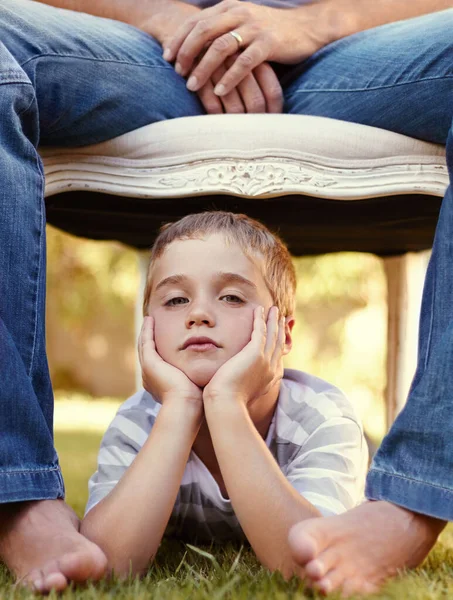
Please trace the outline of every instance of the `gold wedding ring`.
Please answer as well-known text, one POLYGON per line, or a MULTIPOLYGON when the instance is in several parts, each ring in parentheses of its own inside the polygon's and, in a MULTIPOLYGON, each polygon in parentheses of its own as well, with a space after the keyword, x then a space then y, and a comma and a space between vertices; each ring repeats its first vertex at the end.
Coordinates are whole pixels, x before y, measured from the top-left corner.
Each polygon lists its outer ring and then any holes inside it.
POLYGON ((242 36, 237 32, 235 31, 230 31, 229 34, 234 37, 238 45, 238 49, 240 49, 243 47, 244 43, 242 36))

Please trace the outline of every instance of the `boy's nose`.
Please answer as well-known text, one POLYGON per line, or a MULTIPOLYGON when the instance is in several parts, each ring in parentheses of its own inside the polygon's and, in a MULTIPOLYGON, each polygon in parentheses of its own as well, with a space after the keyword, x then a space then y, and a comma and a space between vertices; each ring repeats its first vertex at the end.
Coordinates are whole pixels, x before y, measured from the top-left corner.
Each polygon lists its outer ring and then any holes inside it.
POLYGON ((215 321, 213 316, 211 312, 206 309, 208 308, 199 306, 197 307, 194 306, 190 312, 187 317, 186 324, 189 327, 200 325, 213 326, 215 321))
POLYGON ((210 321, 207 319, 193 319, 188 322, 189 326, 205 324, 203 325, 210 325, 210 321))

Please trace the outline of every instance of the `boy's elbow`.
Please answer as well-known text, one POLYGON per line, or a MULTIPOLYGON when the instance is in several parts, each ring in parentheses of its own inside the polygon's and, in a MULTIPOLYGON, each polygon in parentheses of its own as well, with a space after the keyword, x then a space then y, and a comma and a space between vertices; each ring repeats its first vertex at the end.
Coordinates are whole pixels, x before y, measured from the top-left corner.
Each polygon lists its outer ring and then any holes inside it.
POLYGON ((116 535, 114 539, 108 538, 84 520, 81 525, 80 533, 90 541, 100 548, 106 557, 106 567, 105 571, 108 576, 114 576, 120 579, 124 579, 133 576, 141 576, 145 574, 152 560, 143 560, 143 557, 137 557, 135 552, 128 550, 124 543, 119 544, 116 535))
POLYGON ((289 546, 284 549, 283 553, 276 553, 272 555, 264 556, 258 556, 261 564, 272 572, 279 572, 286 581, 295 575, 300 575, 300 568, 294 560, 293 560, 289 546))
POLYGON ((133 558, 121 557, 107 558, 107 569, 109 574, 119 579, 126 579, 130 577, 141 577, 146 574, 149 563, 144 566, 136 563, 133 558))
POLYGON ((106 556, 107 562, 106 572, 110 577, 114 577, 122 580, 131 577, 141 577, 145 575, 151 562, 152 561, 144 561, 142 557, 134 556, 132 552, 128 552, 124 547, 120 548, 112 548, 102 547, 100 544, 100 547, 106 556))

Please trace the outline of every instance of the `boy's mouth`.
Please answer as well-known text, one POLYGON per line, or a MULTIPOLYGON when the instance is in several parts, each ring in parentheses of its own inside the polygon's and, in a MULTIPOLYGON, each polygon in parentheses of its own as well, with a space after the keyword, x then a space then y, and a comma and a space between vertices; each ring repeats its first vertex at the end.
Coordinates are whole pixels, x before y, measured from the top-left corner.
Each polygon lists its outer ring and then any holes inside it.
POLYGON ((187 349, 201 352, 210 350, 215 349, 220 347, 215 341, 207 337, 192 337, 185 341, 181 348, 181 350, 187 349))

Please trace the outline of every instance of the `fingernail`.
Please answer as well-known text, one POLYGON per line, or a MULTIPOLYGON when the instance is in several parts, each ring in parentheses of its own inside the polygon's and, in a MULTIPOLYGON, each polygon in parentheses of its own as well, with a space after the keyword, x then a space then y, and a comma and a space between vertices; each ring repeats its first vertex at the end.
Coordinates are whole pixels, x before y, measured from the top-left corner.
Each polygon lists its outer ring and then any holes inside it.
POLYGON ((182 67, 178 61, 175 65, 175 70, 177 74, 182 75, 182 67))
POLYGON ((225 86, 222 84, 218 84, 214 89, 214 93, 219 96, 221 96, 225 94, 225 86))
POLYGON ((188 81, 186 86, 190 91, 194 91, 197 89, 198 85, 198 81, 196 77, 195 76, 191 76, 188 81))
POLYGON ((165 60, 169 60, 171 56, 172 52, 171 54, 170 48, 169 50, 168 48, 164 50, 163 55, 163 59, 165 60))

